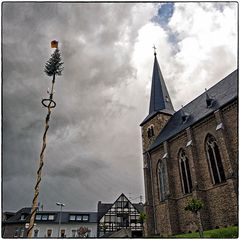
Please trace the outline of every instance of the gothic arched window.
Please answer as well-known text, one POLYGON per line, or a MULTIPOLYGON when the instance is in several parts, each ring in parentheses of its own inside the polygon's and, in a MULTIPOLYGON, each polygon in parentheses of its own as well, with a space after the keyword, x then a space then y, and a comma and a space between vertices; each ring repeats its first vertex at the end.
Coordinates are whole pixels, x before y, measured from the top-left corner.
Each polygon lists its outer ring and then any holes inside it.
POLYGON ((179 153, 179 159, 180 173, 182 182, 182 186, 183 192, 184 194, 191 193, 192 191, 192 183, 190 170, 189 165, 189 161, 184 150, 182 148, 179 153))
POLYGON ((159 187, 159 193, 160 201, 164 201, 166 199, 167 191, 167 174, 166 169, 165 162, 164 160, 160 160, 158 166, 158 171, 159 187))
POLYGON ((206 138, 206 143, 205 145, 207 157, 209 163, 211 175, 213 180, 213 184, 217 184, 225 181, 225 176, 223 167, 220 153, 216 140, 213 136, 209 134, 206 138))

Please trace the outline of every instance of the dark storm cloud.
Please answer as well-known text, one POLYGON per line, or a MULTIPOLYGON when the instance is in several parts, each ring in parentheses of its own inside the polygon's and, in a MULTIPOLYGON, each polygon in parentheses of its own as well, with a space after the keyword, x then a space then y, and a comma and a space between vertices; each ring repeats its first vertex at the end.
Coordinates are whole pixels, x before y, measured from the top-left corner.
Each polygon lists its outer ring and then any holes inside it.
POLYGON ((174 3, 174 12, 171 4, 164 10, 170 14, 165 28, 152 22, 153 16, 157 16, 160 4, 99 3, 14 2, 4 2, 2 6, 2 110, 3 132, 2 185, 3 209, 9 211, 31 205, 47 109, 41 105, 41 100, 48 97, 47 90, 51 84, 51 78, 45 75, 43 69, 52 52, 50 41, 54 39, 59 40, 59 46, 64 63, 63 75, 56 78, 54 99, 57 104, 52 113, 47 138, 47 146, 39 199, 45 209, 54 210, 56 201, 67 203, 66 210, 95 211, 98 200, 109 202, 113 201, 123 192, 127 195, 132 192, 132 198, 143 194, 143 178, 140 122, 145 118, 148 110, 153 55, 151 51, 152 43, 156 44, 159 62, 174 105, 176 109, 203 92, 205 87, 209 87, 235 69, 236 61, 236 26, 237 12, 236 4, 222 3, 221 9, 212 3, 174 3), (225 59, 222 63, 215 59, 225 59), (190 89, 186 93, 186 86, 190 89))
POLYGON ((84 159, 83 156, 80 155, 72 161, 68 162, 62 164, 61 168, 55 169, 53 169, 49 171, 49 175, 52 177, 64 177, 76 179, 79 179, 79 181, 88 181, 88 180, 94 172, 100 171, 98 170, 109 168, 107 164, 103 161, 99 159, 95 159, 95 160, 88 157, 84 159))
MULTIPOLYGON (((43 133, 46 110, 41 105, 41 99, 47 97, 47 91, 52 81, 43 72, 44 65, 51 53, 49 46, 52 39, 57 39, 60 43, 60 48, 64 63, 64 70, 63 75, 57 78, 54 97, 57 105, 52 114, 48 135, 44 169, 39 201, 43 201, 46 208, 53 209, 56 198, 61 198, 68 203, 70 209, 94 210, 99 197, 104 197, 108 198, 117 197, 118 191, 133 191, 137 194, 142 194, 141 173, 136 173, 136 167, 141 172, 141 160, 135 155, 131 153, 132 149, 125 139, 129 136, 125 121, 121 119, 134 109, 131 103, 122 103, 115 97, 119 88, 128 84, 128 79, 135 77, 135 70, 131 66, 131 51, 137 36, 137 30, 146 22, 134 21, 132 13, 134 4, 38 3, 4 2, 3 7, 3 113, 3 209, 8 210, 16 210, 25 206, 30 206, 33 194, 33 189, 43 133), (126 181, 121 181, 126 167, 134 170, 126 181), (80 206, 78 192, 84 191, 84 199, 80 206), (18 202, 10 196, 12 192, 18 197, 18 202), (134 181, 129 185, 128 180, 133 177, 134 181), (60 184, 64 192, 58 192, 60 184), (20 190, 19 185, 24 186, 24 191, 20 190), (133 163, 127 165, 130 159, 133 163), (112 89, 109 93, 107 89, 112 89)), ((139 131, 137 123, 136 125, 134 138, 138 137, 139 131)))

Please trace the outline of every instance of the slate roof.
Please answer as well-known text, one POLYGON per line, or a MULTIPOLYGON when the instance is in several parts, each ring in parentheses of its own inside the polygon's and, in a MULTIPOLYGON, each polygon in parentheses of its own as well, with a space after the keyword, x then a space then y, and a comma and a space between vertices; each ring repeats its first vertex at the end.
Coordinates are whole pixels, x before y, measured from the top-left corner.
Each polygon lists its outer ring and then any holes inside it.
POLYGON ((20 223, 18 222, 24 223, 29 222, 30 218, 31 208, 23 208, 21 209, 14 214, 6 220, 3 222, 12 223, 20 223), (21 215, 24 214, 26 215, 26 219, 24 220, 19 220, 21 219, 21 215))
POLYGON ((174 113, 174 114, 167 123, 158 136, 153 144, 149 147, 148 151, 152 150, 158 146, 165 141, 173 137, 185 129, 189 127, 211 114, 218 109, 229 103, 234 100, 238 98, 238 69, 237 69, 215 85, 208 90, 207 89, 207 94, 205 93, 202 94, 181 109, 174 113), (214 100, 212 106, 208 108, 207 106, 206 99, 209 97, 214 100), (183 112, 189 114, 189 117, 184 124, 182 120, 182 116, 183 112))
MULTIPOLYGON (((72 223, 75 221, 69 221, 69 215, 89 215, 89 221, 85 222, 86 223, 97 223, 97 212, 62 212, 61 222, 64 223, 68 223, 70 222, 72 223)), ((52 212, 56 214, 55 222, 59 222, 59 218, 60 216, 59 212, 52 212)), ((78 221, 77 221, 74 222, 79 223, 78 221)), ((49 213, 48 211, 47 213, 49 213)))
MULTIPOLYGON (((64 223, 72 223, 76 222, 79 223, 78 221, 69 221, 69 215, 88 215, 89 217, 89 221, 84 222, 84 221, 80 223, 98 223, 97 222, 97 212, 81 212, 63 211, 62 213, 61 222, 64 223)), ((16 214, 5 221, 5 223, 24 223, 29 222, 30 218, 31 208, 23 208, 17 212, 16 213, 16 214), (26 219, 22 220, 21 221, 21 216, 22 214, 26 214, 26 219)), ((36 213, 39 214, 44 215, 44 214, 48 215, 50 214, 55 215, 54 221, 44 220, 35 220, 36 222, 41 223, 46 223, 44 222, 51 223, 57 223, 59 222, 60 212, 58 211, 40 211, 36 213)))
POLYGON ((154 116, 160 111, 164 111, 171 115, 175 112, 172 104, 171 99, 169 94, 163 77, 160 69, 158 61, 156 55, 156 53, 154 53, 154 62, 152 78, 151 93, 150 99, 149 114, 143 121, 140 125, 141 126, 147 121, 151 119, 154 116))
POLYGON ((98 220, 102 218, 108 210, 112 207, 113 203, 109 204, 110 203, 104 203, 98 202, 98 220))
POLYGON ((154 111, 165 109, 174 110, 171 101, 168 91, 166 87, 165 82, 162 75, 158 62, 156 55, 156 52, 154 55, 154 64, 153 68, 152 81, 151 96, 150 101, 149 114, 153 112, 154 111))

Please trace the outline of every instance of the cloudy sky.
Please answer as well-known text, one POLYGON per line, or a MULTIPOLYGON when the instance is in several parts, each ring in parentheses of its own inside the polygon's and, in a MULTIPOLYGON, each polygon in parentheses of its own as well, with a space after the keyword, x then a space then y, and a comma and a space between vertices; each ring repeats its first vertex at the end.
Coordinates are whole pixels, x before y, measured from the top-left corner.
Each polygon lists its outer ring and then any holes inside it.
POLYGON ((51 55, 50 41, 57 38, 64 63, 64 74, 57 78, 54 98, 57 104, 52 114, 48 136, 39 200, 47 211, 57 209, 55 202, 60 201, 66 204, 65 210, 95 211, 99 200, 106 202, 114 201, 122 192, 138 203, 140 194, 144 196, 140 123, 147 116, 153 64, 153 43, 157 49, 157 55, 175 110, 180 108, 237 68, 237 3, 197 3, 75 3, 5 2, 2 6, 2 116, 3 123, 2 156, 2 206, 4 211, 13 211, 31 205, 42 140, 46 110, 41 104, 41 99, 47 97, 47 89, 50 88, 51 80, 43 71, 45 63, 51 55))

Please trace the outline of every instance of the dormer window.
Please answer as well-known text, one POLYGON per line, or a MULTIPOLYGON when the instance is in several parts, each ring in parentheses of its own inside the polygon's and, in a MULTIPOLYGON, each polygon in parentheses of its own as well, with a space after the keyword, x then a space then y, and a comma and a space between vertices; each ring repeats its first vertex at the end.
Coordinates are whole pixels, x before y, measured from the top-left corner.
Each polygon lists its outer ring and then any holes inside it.
POLYGON ((186 123, 190 116, 190 114, 186 113, 183 109, 183 105, 181 111, 181 117, 183 125, 185 123, 186 123))
POLYGON ((84 221, 88 221, 89 218, 88 215, 83 215, 82 220, 84 221))
POLYGON ((69 216, 69 220, 72 221, 88 221, 89 220, 89 216, 88 215, 76 214, 72 214, 69 216))
POLYGON ((213 104, 214 100, 210 98, 208 99, 206 99, 207 107, 207 108, 211 108, 213 104))
POLYGON ((189 117, 189 115, 183 115, 182 117, 182 121, 183 123, 187 122, 187 121, 189 117))
POLYGON ((213 106, 214 100, 213 98, 210 98, 207 92, 207 89, 205 89, 206 93, 206 100, 207 108, 211 108, 213 106))
POLYGON ((55 219, 55 215, 53 214, 36 214, 35 220, 42 221, 53 221, 55 219))
POLYGON ((154 126, 152 125, 148 127, 147 132, 148 138, 150 138, 154 136, 154 126))

